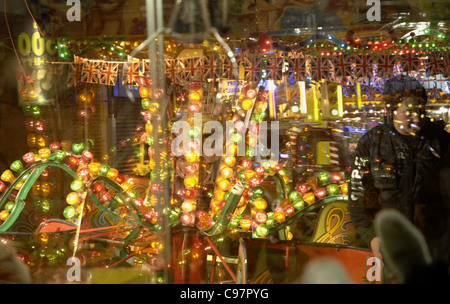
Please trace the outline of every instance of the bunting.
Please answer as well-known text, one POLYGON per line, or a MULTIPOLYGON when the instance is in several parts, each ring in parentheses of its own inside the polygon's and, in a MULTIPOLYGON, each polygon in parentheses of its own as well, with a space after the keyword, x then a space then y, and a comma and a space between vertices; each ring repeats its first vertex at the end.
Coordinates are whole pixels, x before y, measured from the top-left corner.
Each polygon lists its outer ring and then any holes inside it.
MULTIPOLYGON (((262 72, 266 71, 264 79, 278 81, 282 80, 284 71, 293 76, 294 81, 319 81, 324 78, 329 81, 351 86, 358 84, 379 88, 384 80, 400 73, 419 76, 433 76, 442 74, 444 78, 450 75, 450 55, 442 52, 431 52, 420 57, 413 53, 398 55, 379 54, 375 55, 366 54, 354 55, 340 55, 325 57, 313 57, 308 55, 298 54, 287 58, 281 54, 269 54, 265 57, 250 57, 243 54, 237 57, 237 63, 244 69, 244 81, 259 82, 262 78, 262 72)), ((139 86, 135 79, 141 75, 150 75, 150 61, 145 59, 130 58, 123 62, 113 62, 81 58, 75 56, 74 62, 68 63, 68 87, 77 86, 80 82, 95 83, 113 86, 117 84, 118 74, 122 72, 122 85, 139 86)), ((178 59, 170 58, 165 58, 165 75, 171 82, 180 83, 188 81, 194 78, 210 79, 214 81, 221 79, 233 79, 231 62, 227 56, 206 56, 201 58, 178 59)))

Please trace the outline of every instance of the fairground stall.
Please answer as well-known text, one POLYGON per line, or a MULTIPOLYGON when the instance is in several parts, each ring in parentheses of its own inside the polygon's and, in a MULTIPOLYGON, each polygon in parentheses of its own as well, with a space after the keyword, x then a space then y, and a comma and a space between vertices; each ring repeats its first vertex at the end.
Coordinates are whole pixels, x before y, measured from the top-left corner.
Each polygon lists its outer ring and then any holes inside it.
POLYGON ((347 206, 349 164, 360 135, 384 120, 383 83, 396 74, 412 75, 423 83, 429 95, 429 116, 446 124, 449 116, 449 47, 448 24, 450 5, 447 1, 347 1, 183 0, 177 1, 147 0, 79 1, 33 0, 25 1, 2 1, 0 55, 2 66, 0 80, 0 175, 0 235, 4 245, 14 248, 32 283, 297 283, 309 261, 322 257, 337 259, 354 283, 380 283, 379 270, 370 250, 360 240, 351 221, 347 206))

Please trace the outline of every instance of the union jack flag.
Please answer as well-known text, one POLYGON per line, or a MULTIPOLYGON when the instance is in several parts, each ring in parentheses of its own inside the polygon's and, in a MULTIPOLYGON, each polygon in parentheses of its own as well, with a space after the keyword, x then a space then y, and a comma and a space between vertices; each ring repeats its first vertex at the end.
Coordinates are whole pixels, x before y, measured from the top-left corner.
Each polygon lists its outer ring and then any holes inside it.
POLYGON ((150 61, 152 60, 148 59, 142 59, 141 62, 142 66, 141 71, 142 69, 143 74, 149 75, 150 73, 150 61))
POLYGON ((202 58, 201 63, 201 68, 202 79, 206 80, 207 79, 212 79, 214 82, 217 77, 216 70, 218 69, 219 65, 218 66, 217 61, 218 59, 214 56, 206 56, 202 58))
POLYGON ((100 70, 101 68, 101 61, 84 59, 83 61, 81 73, 81 80, 82 82, 93 83, 98 83, 100 70))
POLYGON ((217 74, 218 78, 222 78, 229 79, 233 78, 233 66, 229 57, 227 56, 221 56, 221 65, 217 71, 218 75, 217 74))
POLYGON ((296 80, 305 81, 306 79, 306 75, 309 73, 308 68, 310 68, 310 65, 307 65, 307 60, 305 56, 301 54, 293 58, 289 57, 288 61, 289 67, 290 70, 294 73, 296 80))
POLYGON ((198 58, 188 58, 186 59, 182 59, 178 60, 177 65, 177 70, 178 68, 179 72, 177 75, 177 80, 178 82, 189 81, 191 77, 192 78, 196 77, 197 76, 201 76, 201 66, 202 60, 198 58))
POLYGON ((445 77, 449 77, 450 75, 450 54, 445 54, 443 57, 444 65, 443 76, 445 77))
POLYGON ((68 84, 68 87, 77 86, 81 76, 81 67, 83 60, 83 59, 77 56, 74 57, 74 62, 69 64, 68 84))
POLYGON ((335 69, 335 75, 338 79, 342 79, 346 77, 346 76, 350 76, 352 73, 351 65, 352 65, 351 59, 351 55, 341 55, 337 56, 333 56, 331 59, 333 65, 335 69))
POLYGON ((250 58, 248 56, 244 56, 241 63, 243 65, 245 73, 244 76, 244 80, 247 81, 254 82, 258 82, 261 78, 261 68, 262 58, 258 57, 258 58, 254 57, 250 58))
POLYGON ((116 85, 119 63, 107 62, 103 62, 101 68, 99 76, 99 83, 101 84, 114 86, 116 85))
POLYGON ((267 65, 266 69, 267 73, 266 79, 278 80, 282 80, 283 76, 284 61, 284 57, 280 57, 276 56, 278 57, 268 57, 267 60, 267 65))
POLYGON ((369 55, 363 54, 361 55, 355 55, 353 59, 354 59, 355 69, 355 76, 358 78, 365 78, 370 77, 373 71, 372 70, 373 55, 369 55))
POLYGON ((428 54, 428 67, 429 67, 428 71, 428 75, 430 76, 434 76, 441 73, 446 70, 445 69, 445 63, 441 52, 432 52, 428 54))
POLYGON ((124 75, 122 82, 123 85, 127 85, 137 86, 136 77, 138 77, 140 72, 140 62, 134 60, 124 63, 123 71, 124 75))
POLYGON ((391 55, 383 54, 378 54, 375 60, 377 65, 377 75, 382 78, 391 78, 393 75, 393 71, 396 61, 396 60, 395 56, 391 55))
POLYGON ((311 63, 310 61, 311 67, 310 66, 311 75, 311 79, 316 81, 320 81, 322 79, 327 79, 328 75, 328 63, 329 59, 321 57, 311 57, 311 63))
POLYGON ((403 54, 401 57, 401 64, 403 71, 409 74, 413 73, 413 71, 419 71, 420 69, 420 61, 416 55, 417 54, 411 53, 406 53, 408 54, 403 54))
POLYGON ((167 78, 174 82, 176 81, 177 67, 177 63, 175 59, 171 58, 166 58, 165 61, 165 74, 167 78))

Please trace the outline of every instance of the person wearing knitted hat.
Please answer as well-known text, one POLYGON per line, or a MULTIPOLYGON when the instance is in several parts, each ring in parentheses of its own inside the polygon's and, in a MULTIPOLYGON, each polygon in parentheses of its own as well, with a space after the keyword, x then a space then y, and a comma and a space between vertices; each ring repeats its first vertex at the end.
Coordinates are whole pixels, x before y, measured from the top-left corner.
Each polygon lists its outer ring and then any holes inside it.
MULTIPOLYGON (((399 75, 386 81, 384 88, 384 97, 386 113, 385 122, 371 129, 362 136, 358 142, 353 159, 349 191, 349 209, 352 221, 359 235, 364 243, 371 248, 373 254, 383 262, 383 251, 380 238, 376 233, 374 227, 374 220, 376 215, 380 210, 388 208, 396 209, 421 230, 423 230, 424 216, 428 207, 428 202, 424 202, 424 192, 423 185, 448 158, 450 143, 450 134, 444 130, 441 124, 432 121, 426 117, 425 106, 427 102, 426 91, 419 81, 414 78, 404 75, 399 75)), ((447 221, 448 216, 448 206, 441 206, 443 221, 447 221)), ((426 223, 437 223, 441 220, 436 218, 426 223)), ((433 228, 427 226, 428 231, 433 228)))

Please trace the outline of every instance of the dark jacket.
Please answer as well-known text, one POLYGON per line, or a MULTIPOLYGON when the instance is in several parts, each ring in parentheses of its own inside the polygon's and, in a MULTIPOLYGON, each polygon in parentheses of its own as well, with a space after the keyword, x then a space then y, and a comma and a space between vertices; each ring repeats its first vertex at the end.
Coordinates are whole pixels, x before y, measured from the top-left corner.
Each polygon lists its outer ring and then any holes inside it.
POLYGON ((391 123, 382 124, 373 128, 363 135, 359 141, 353 159, 349 191, 349 208, 352 221, 363 241, 368 245, 375 234, 373 227, 373 221, 376 213, 383 208, 394 208, 399 210, 419 227, 422 220, 422 211, 418 212, 418 206, 426 205, 421 196, 423 182, 431 175, 443 160, 447 159, 450 134, 443 129, 441 125, 431 122, 427 119, 421 131, 415 136, 406 136, 399 134, 391 123))

